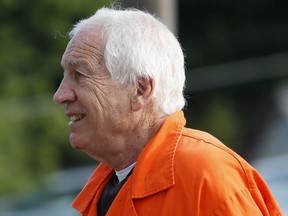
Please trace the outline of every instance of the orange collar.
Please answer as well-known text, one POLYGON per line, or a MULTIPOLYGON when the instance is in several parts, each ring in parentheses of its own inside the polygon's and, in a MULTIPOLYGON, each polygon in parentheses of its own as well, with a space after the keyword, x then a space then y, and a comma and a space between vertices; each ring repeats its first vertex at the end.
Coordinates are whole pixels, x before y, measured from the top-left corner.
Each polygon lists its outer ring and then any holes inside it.
MULTIPOLYGON (((168 188, 175 184, 174 179, 174 156, 183 128, 186 123, 183 112, 179 111, 169 116, 165 121, 158 132, 144 148, 138 158, 132 174, 123 187, 129 184, 129 189, 131 186, 132 194, 132 198, 141 198, 163 190, 168 188)), ((82 191, 75 200, 72 205, 81 212, 84 212, 88 206, 92 202, 99 199, 103 189, 107 183, 111 175, 113 170, 107 166, 101 163, 91 177, 82 191)))

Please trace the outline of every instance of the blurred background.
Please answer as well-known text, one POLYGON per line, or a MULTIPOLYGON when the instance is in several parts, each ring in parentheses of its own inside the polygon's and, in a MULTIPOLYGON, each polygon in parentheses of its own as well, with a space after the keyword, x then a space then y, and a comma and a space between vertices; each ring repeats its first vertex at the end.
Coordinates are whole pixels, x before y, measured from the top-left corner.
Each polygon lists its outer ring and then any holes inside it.
MULTIPOLYGON (((187 117, 188 126, 206 131, 217 137, 247 160, 260 171, 271 187, 283 207, 287 206, 288 176, 288 19, 287 9, 288 2, 284 0, 275 1, 271 0, 238 1, 218 0, 123 0, 116 3, 126 7, 134 7, 147 10, 157 15, 177 36, 184 50, 186 58, 186 74, 187 78, 185 94, 187 99, 187 105, 184 111, 187 117)), ((69 131, 67 127, 68 120, 64 115, 64 108, 52 103, 52 97, 62 78, 62 70, 59 62, 69 39, 68 33, 74 23, 94 13, 97 8, 109 5, 115 1, 95 0, 45 0, 41 1, 31 0, 0 0, 0 67, 1 71, 0 88, 0 108, 2 115, 0 124, 0 215, 28 215, 38 214, 36 210, 45 205, 48 215, 68 215, 77 214, 69 212, 70 203, 86 181, 97 163, 81 152, 72 149, 68 141, 69 131), (57 206, 67 213, 51 212, 57 206), (1 209, 6 209, 4 214, 1 209)), ((41 215, 46 215, 41 208, 41 215)))

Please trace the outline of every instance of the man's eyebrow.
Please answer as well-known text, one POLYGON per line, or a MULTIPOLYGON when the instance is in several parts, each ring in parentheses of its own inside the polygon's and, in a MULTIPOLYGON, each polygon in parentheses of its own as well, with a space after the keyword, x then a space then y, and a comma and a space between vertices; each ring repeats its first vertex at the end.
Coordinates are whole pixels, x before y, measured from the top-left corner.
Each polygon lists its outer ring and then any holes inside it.
POLYGON ((79 61, 75 60, 77 61, 73 60, 68 61, 62 62, 61 61, 61 65, 62 67, 66 66, 79 67, 83 67, 87 66, 87 63, 85 62, 79 61))

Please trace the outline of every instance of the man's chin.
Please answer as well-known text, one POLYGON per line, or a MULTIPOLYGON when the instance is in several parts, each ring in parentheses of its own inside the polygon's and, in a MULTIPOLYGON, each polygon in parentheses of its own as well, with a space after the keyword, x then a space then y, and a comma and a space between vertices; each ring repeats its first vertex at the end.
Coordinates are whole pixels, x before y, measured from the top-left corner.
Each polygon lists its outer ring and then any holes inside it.
POLYGON ((81 145, 77 145, 72 143, 70 143, 73 149, 81 151, 83 150, 83 147, 81 145))
POLYGON ((85 149, 87 145, 84 141, 79 139, 78 136, 73 135, 75 134, 70 134, 70 144, 72 147, 73 148, 77 150, 81 150, 81 151, 85 149))

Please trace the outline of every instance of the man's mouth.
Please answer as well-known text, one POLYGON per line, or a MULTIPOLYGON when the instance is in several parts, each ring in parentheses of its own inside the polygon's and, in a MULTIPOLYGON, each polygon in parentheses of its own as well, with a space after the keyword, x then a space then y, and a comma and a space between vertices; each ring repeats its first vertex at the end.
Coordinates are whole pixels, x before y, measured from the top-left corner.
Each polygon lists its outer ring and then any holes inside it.
POLYGON ((70 118, 71 122, 75 122, 79 121, 85 117, 87 115, 82 114, 78 114, 76 115, 72 115, 70 118))

